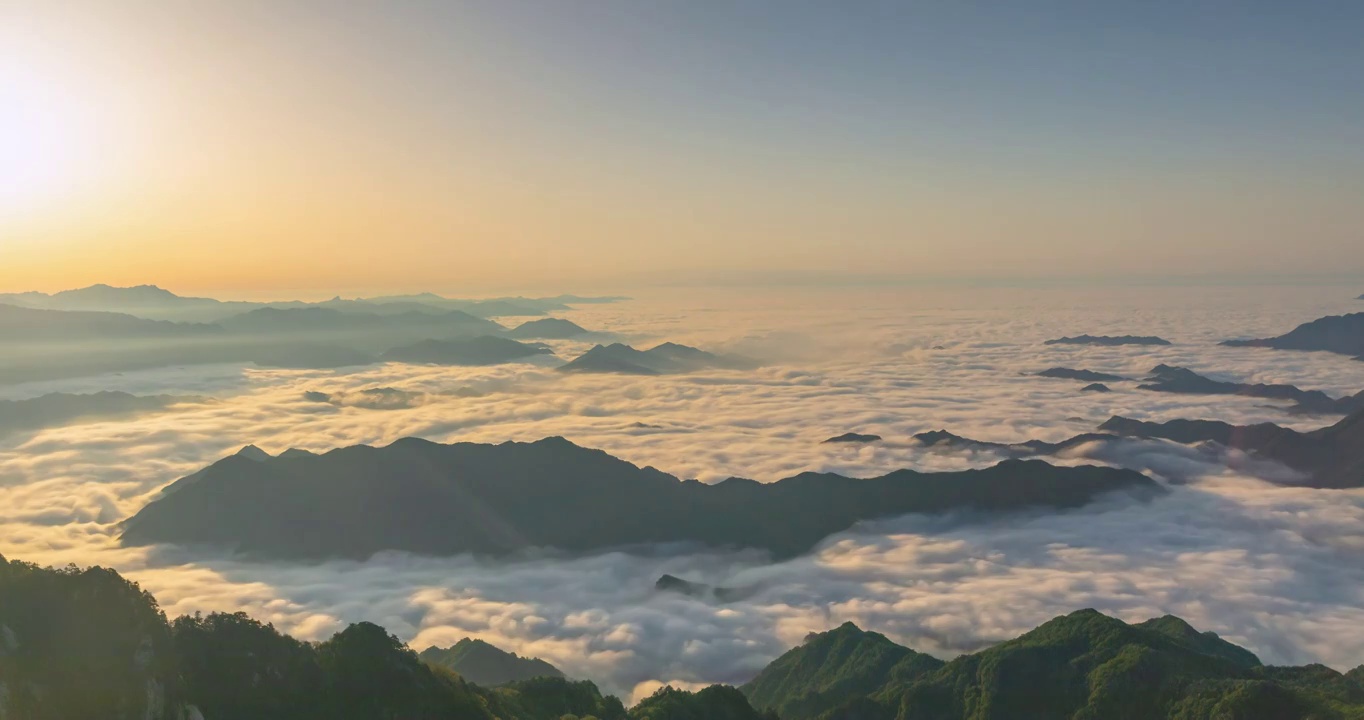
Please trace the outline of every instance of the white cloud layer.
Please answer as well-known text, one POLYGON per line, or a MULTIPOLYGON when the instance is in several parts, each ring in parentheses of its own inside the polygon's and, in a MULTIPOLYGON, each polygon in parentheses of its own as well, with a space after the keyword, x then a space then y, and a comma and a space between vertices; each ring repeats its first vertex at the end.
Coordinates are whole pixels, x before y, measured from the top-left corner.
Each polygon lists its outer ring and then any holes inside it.
MULTIPOLYGON (((194 393, 210 400, 130 419, 74 425, 0 439, 0 554, 43 563, 105 564, 125 572, 159 597, 169 614, 242 609, 303 637, 322 637, 353 620, 372 619, 421 647, 474 635, 522 654, 537 655, 628 697, 670 683, 740 682, 810 632, 849 620, 941 657, 975 649, 1080 607, 1092 606, 1135 620, 1169 611, 1245 645, 1273 663, 1324 662, 1344 669, 1364 662, 1364 492, 1279 488, 1263 481, 1291 476, 1269 463, 1227 468, 1220 458, 1166 442, 1133 442, 1063 460, 1123 464, 1174 482, 1172 494, 1148 504, 1115 501, 1076 512, 1002 518, 986 524, 910 517, 869 525, 830 539, 812 556, 774 565, 757 555, 660 552, 656 556, 530 557, 505 562, 385 555, 361 562, 266 566, 172 547, 121 549, 116 543, 117 522, 139 509, 164 485, 252 442, 271 452, 390 442, 411 434, 439 441, 501 442, 556 435, 679 475, 714 480, 735 474, 769 481, 810 469, 869 476, 902 467, 939 471, 994 463, 991 454, 929 452, 907 442, 912 433, 941 428, 981 440, 1065 439, 1117 414, 1156 420, 1190 417, 1314 427, 1335 419, 1293 417, 1263 399, 1146 393, 1120 382, 1109 395, 1079 393, 1080 383, 1024 375, 1058 365, 1137 376, 1159 362, 1188 366, 1215 377, 1289 383, 1339 394, 1364 389, 1364 364, 1335 355, 1217 347, 1227 337, 1277 334, 1318 315, 1353 310, 1347 288, 1173 290, 1154 288, 1081 296, 1079 291, 929 291, 786 298, 757 293, 716 298, 678 297, 587 307, 568 316, 586 327, 749 354, 771 361, 761 371, 662 377, 566 376, 530 363, 471 369, 386 364, 352 371, 269 371, 235 367, 187 368, 1 389, 0 397, 27 397, 55 390, 194 393), (743 600, 725 605, 652 592, 661 573, 752 590, 743 600), (1176 343, 1171 348, 1043 346, 1045 338, 1081 334, 1158 334, 1176 343), (821 445, 820 440, 848 431, 879 433, 886 442, 865 446, 821 445), (398 390, 380 410, 361 392, 374 387, 398 390), (329 393, 337 402, 309 401, 309 391, 329 393)), ((554 342, 560 357, 574 357, 586 344, 554 342)))

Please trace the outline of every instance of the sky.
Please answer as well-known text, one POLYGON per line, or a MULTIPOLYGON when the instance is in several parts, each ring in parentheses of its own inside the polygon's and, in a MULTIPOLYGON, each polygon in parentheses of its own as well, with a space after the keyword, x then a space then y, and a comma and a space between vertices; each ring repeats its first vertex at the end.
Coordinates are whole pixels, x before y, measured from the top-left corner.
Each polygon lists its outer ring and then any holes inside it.
POLYGON ((95 283, 156 283, 180 292, 223 295, 428 290, 456 293, 611 290, 669 283, 1217 276, 1364 277, 1364 93, 1359 92, 1364 6, 1349 2, 976 2, 648 2, 180 2, 0 0, 0 291, 57 290, 95 283))

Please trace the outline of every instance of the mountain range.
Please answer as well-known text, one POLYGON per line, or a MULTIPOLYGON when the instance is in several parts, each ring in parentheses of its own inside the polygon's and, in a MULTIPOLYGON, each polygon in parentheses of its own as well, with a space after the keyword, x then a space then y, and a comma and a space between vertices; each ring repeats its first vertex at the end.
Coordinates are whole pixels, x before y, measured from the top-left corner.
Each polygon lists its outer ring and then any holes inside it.
POLYGON ((943 430, 921 433, 914 436, 915 441, 927 447, 986 450, 1014 458, 1054 455, 1090 443, 1116 442, 1122 438, 1164 439, 1185 444, 1214 443, 1220 447, 1247 453, 1250 457, 1278 462, 1308 476, 1301 484, 1322 488, 1341 488, 1364 487, 1364 408, 1332 425, 1308 432, 1301 432, 1272 423, 1238 426, 1219 421, 1179 419, 1158 423, 1113 416, 1098 427, 1099 432, 1081 434, 1057 443, 1034 440, 1011 444, 980 441, 962 437, 943 430))
MULTIPOLYGON (((0 711, 7 720, 243 720, 586 720, 1004 720, 1055 718, 1217 720, 1342 720, 1364 717, 1364 666, 1344 674, 1321 665, 1266 667, 1254 653, 1169 615, 1133 624, 1087 609, 1060 616, 1016 638, 944 662, 849 623, 807 637, 803 643, 772 661, 740 689, 716 684, 693 692, 664 687, 630 709, 589 682, 544 675, 487 688, 419 655, 378 625, 357 622, 319 643, 303 643, 241 613, 182 616, 169 623, 152 596, 107 568, 53 569, 0 558, 0 711)), ((488 645, 488 658, 508 655, 488 645)))
POLYGON ((905 514, 971 510, 984 514, 1034 507, 1074 508, 1110 491, 1128 491, 1142 498, 1163 492, 1161 486, 1137 471, 1102 467, 1057 467, 1038 460, 1011 460, 987 469, 932 473, 901 470, 876 478, 858 479, 823 473, 805 473, 769 484, 734 478, 713 485, 687 481, 555 438, 526 443, 444 445, 409 437, 385 447, 353 446, 321 454, 285 453, 278 457, 232 455, 169 485, 161 495, 125 522, 121 541, 126 545, 165 543, 226 545, 257 558, 367 557, 385 549, 432 555, 501 555, 536 548, 553 548, 571 553, 663 543, 762 549, 781 559, 807 552, 823 539, 860 521, 905 514))
POLYGON ((82 420, 96 420, 117 418, 139 413, 163 409, 177 403, 193 401, 197 398, 162 395, 152 396, 137 396, 122 392, 106 391, 90 394, 51 393, 34 398, 19 400, 0 400, 0 438, 12 433, 68 424, 82 420))
POLYGON ((566 295, 544 298, 509 297, 478 300, 451 299, 432 293, 352 299, 337 298, 320 302, 287 301, 271 302, 222 301, 210 298, 180 296, 154 285, 120 287, 98 284, 93 286, 50 294, 34 292, 0 294, 0 303, 36 309, 102 311, 123 313, 151 319, 199 322, 214 322, 252 310, 264 308, 293 309, 320 308, 372 314, 387 314, 394 305, 408 311, 434 312, 460 310, 481 317, 544 315, 549 312, 567 309, 572 305, 615 302, 627 299, 622 297, 589 297, 566 295))

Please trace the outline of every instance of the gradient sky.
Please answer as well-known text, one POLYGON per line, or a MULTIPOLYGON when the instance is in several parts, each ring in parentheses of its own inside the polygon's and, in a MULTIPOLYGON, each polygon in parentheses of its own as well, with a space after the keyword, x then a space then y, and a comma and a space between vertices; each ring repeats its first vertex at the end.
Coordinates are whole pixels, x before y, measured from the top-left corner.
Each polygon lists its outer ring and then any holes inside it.
POLYGON ((1364 276, 1364 5, 1357 2, 627 2, 623 0, 443 2, 0 2, 0 290, 54 290, 98 282, 155 283, 184 292, 254 293, 427 289, 458 292, 609 289, 659 283, 795 278, 916 278, 1273 275, 1364 276))

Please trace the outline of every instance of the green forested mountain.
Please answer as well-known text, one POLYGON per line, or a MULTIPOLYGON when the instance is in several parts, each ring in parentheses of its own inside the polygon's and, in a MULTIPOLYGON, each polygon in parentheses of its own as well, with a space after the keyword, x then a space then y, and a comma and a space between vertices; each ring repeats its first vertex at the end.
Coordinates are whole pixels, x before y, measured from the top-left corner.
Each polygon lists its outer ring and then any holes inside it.
POLYGON ((630 720, 777 720, 775 713, 761 713, 752 707, 741 691, 728 686, 714 685, 692 693, 670 687, 662 688, 641 702, 629 711, 630 720))
POLYGON ((1364 666, 1344 674, 1323 666, 1265 667, 1252 653, 1170 615, 1132 625, 1088 609, 1059 617, 1017 638, 945 663, 848 624, 810 638, 773 662, 742 689, 715 685, 693 693, 665 687, 627 711, 619 699, 602 695, 593 683, 541 676, 487 688, 422 659, 386 630, 370 623, 356 623, 320 643, 300 642, 240 613, 182 617, 169 624, 151 596, 108 569, 46 568, 0 559, 0 720, 629 720, 1149 720, 1364 720, 1364 666))
MULTIPOLYGON (((562 720, 628 720, 620 699, 602 695, 593 683, 538 676, 489 689, 472 683, 449 669, 426 662, 380 626, 358 622, 319 644, 298 641, 241 613, 182 617, 169 624, 154 598, 109 569, 45 568, 0 558, 0 720, 562 720)), ((724 692, 685 693, 654 719, 695 717, 743 719, 755 715, 742 696, 729 687, 724 692), (675 708, 702 715, 675 714, 675 708)))
POLYGON ((1296 668, 1263 667, 1253 654, 1171 616, 1131 625, 1093 610, 1082 610, 1053 620, 1018 638, 946 663, 933 663, 876 635, 849 625, 817 636, 775 661, 743 690, 756 707, 775 709, 789 720, 816 717, 825 720, 1105 720, 1173 718, 1180 720, 1319 720, 1364 718, 1364 671, 1344 675, 1321 665, 1296 668))
POLYGON ((763 670, 760 675, 740 689, 755 706, 775 710, 783 720, 804 720, 815 718, 853 698, 870 694, 885 685, 891 678, 917 675, 942 667, 942 661, 898 645, 878 633, 863 631, 850 622, 823 634, 812 634, 803 644, 780 657, 763 670))

